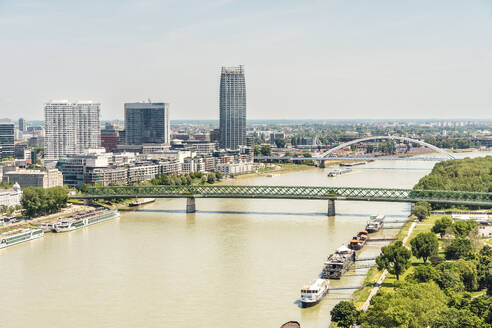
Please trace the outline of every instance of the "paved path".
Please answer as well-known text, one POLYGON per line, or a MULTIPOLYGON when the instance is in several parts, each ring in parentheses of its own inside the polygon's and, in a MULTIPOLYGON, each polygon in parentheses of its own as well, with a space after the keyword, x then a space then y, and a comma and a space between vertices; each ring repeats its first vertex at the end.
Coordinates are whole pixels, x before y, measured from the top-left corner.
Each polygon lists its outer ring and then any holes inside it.
MULTIPOLYGON (((378 280, 374 287, 372 289, 367 299, 363 305, 361 309, 365 312, 369 308, 371 299, 376 295, 380 288, 388 273, 388 271, 384 270, 381 276, 378 280)), ((415 220, 411 225, 407 234, 403 240, 403 244, 405 244, 410 236, 417 223, 415 220)))

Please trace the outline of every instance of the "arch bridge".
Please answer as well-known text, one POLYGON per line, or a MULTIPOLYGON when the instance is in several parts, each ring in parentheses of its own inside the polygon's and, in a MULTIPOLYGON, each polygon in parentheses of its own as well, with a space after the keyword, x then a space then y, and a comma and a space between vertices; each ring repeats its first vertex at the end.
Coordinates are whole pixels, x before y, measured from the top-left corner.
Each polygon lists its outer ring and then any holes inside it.
POLYGON ((388 139, 386 140, 397 140, 415 143, 419 144, 423 146, 431 149, 443 155, 448 159, 457 159, 453 155, 438 147, 420 140, 410 138, 406 137, 394 136, 373 136, 369 137, 352 140, 337 146, 327 151, 319 156, 318 159, 330 159, 331 155, 344 148, 353 144, 367 141, 388 139))

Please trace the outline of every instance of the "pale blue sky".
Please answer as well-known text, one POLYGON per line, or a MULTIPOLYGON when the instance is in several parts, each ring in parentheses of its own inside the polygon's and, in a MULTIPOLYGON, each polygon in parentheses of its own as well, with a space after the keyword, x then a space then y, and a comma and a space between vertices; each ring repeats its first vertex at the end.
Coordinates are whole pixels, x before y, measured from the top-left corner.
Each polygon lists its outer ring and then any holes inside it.
POLYGON ((95 100, 102 102, 102 118, 123 118, 123 103, 148 99, 171 103, 171 119, 218 119, 218 89, 220 66, 245 64, 249 118, 477 118, 492 118, 492 0, 444 1, 351 0, 297 1, 171 0, 167 1, 131 0, 98 1, 0 0, 0 117, 41 119, 43 103, 51 99, 95 100))

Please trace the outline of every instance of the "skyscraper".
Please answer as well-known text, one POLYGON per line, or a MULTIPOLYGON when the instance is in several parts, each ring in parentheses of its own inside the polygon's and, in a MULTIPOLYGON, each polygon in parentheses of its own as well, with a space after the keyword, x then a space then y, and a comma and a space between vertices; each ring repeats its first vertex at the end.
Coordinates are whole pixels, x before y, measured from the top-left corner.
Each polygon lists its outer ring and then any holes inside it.
POLYGON ((10 158, 14 158, 14 123, 9 120, 0 120, 0 159, 10 158))
POLYGON ((18 128, 21 132, 25 132, 27 129, 27 127, 26 120, 22 118, 19 118, 18 123, 18 128))
POLYGON ((99 147, 100 143, 100 103, 96 103, 91 101, 78 102, 72 103, 63 99, 63 101, 52 101, 45 104, 45 127, 46 131, 45 142, 45 159, 54 160, 66 155, 79 154, 90 148, 99 147))
POLYGON ((125 123, 126 143, 129 145, 140 145, 148 143, 170 144, 170 138, 169 103, 154 103, 150 102, 125 103, 125 123))
POLYGON ((237 149, 242 145, 246 145, 246 89, 243 65, 235 67, 222 67, 220 85, 220 147, 227 149, 237 149))

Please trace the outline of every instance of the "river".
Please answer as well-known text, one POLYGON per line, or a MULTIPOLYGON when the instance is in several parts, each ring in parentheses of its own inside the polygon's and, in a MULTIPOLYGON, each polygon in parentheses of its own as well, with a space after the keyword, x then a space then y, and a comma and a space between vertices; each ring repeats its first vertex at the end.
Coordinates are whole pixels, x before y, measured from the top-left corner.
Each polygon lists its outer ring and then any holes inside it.
MULTIPOLYGON (((370 214, 384 214, 390 219, 403 220, 409 213, 409 204, 336 201, 336 217, 326 217, 327 201, 301 200, 279 200, 197 199, 197 213, 186 215, 184 199, 162 199, 134 211, 121 212, 121 218, 64 234, 49 234, 41 239, 0 250, 0 327, 133 327, 162 327, 185 328, 196 326, 208 328, 277 327, 289 320, 298 320, 304 328, 327 327, 331 309, 338 301, 349 298, 352 290, 331 291, 319 305, 304 310, 296 305, 301 287, 318 275, 327 256, 363 228, 370 214)), ((356 168, 353 172, 334 178, 327 178, 327 169, 316 169, 282 174, 272 177, 265 176, 237 179, 232 183, 254 185, 329 185, 375 187, 410 188, 433 167, 434 162, 412 161, 378 161, 356 168)), ((353 270, 340 280, 331 282, 333 287, 360 285, 367 268, 353 270)), ((361 256, 377 255, 380 245, 365 246, 361 256)), ((395 234, 397 230, 389 229, 381 233, 387 236, 395 234)))

